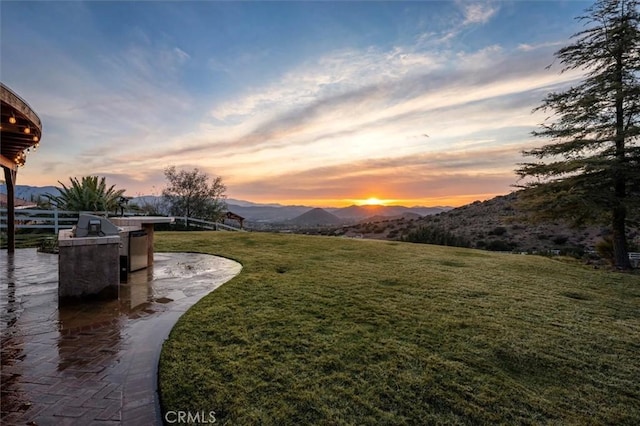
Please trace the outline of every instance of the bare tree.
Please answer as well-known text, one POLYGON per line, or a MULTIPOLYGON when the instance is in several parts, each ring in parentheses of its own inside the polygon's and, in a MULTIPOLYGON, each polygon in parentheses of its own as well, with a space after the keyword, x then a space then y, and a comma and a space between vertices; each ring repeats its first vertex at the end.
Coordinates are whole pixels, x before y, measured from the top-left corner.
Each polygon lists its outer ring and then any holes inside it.
POLYGON ((187 217, 187 228, 188 226, 188 218, 197 218, 215 221, 220 220, 226 209, 226 188, 221 177, 214 177, 209 182, 209 176, 195 168, 191 171, 183 170, 177 171, 174 165, 166 168, 164 172, 169 184, 162 192, 164 198, 167 202, 172 215, 187 217))

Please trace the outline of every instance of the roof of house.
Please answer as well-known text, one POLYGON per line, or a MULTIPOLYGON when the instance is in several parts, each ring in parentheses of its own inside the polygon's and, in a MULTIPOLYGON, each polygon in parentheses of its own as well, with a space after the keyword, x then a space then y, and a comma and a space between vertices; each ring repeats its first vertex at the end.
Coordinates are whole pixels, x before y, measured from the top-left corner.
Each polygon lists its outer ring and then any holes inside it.
MULTIPOLYGON (((26 208, 33 207, 37 206, 37 203, 18 198, 14 198, 15 206, 17 208, 26 208)), ((0 207, 7 207, 7 203, 8 199, 6 194, 0 194, 0 207)))

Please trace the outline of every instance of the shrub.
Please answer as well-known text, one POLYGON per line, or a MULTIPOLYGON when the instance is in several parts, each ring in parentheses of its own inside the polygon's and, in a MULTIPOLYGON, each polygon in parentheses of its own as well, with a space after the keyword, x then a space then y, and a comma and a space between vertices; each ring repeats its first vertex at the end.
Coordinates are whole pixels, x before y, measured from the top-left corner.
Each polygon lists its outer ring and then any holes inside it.
POLYGON ((561 255, 570 256, 576 258, 582 258, 585 254, 585 250, 584 246, 577 246, 575 247, 568 247, 562 250, 561 251, 561 255))
POLYGON ((613 240, 611 236, 607 235, 597 242, 595 245, 596 252, 604 259, 608 261, 613 265, 615 264, 615 260, 613 246, 613 240))
POLYGON ((397 229, 393 229, 388 233, 387 237, 390 238, 396 238, 398 236, 399 232, 399 230, 397 229))
POLYGON ((512 251, 516 246, 516 245, 510 242, 503 240, 494 240, 487 244, 487 249, 493 251, 512 251))
POLYGON ((506 228, 502 226, 499 226, 493 229, 494 230, 489 231, 489 235, 501 236, 505 234, 507 231, 507 229, 506 228))
POLYGON ((558 236, 552 239, 552 240, 555 244, 559 245, 563 245, 564 244, 568 241, 568 237, 566 236, 558 236))
POLYGON ((450 232, 442 228, 434 226, 420 226, 417 230, 409 232, 403 239, 403 241, 428 244, 463 247, 471 247, 470 243, 465 239, 450 232))

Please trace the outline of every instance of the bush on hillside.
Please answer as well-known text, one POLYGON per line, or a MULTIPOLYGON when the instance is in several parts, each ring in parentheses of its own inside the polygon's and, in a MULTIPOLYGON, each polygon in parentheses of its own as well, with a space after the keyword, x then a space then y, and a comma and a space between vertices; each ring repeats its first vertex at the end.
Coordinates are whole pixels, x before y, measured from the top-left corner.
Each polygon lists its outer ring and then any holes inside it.
POLYGON ((516 248, 516 244, 503 240, 493 240, 487 244, 486 249, 492 251, 511 251, 515 249, 516 248))
POLYGON ((507 231, 507 229, 506 228, 502 226, 499 226, 488 232, 489 235, 501 236, 504 235, 507 231))
POLYGON ((601 257, 609 262, 613 265, 615 264, 614 252, 613 247, 613 240, 611 236, 607 235, 597 242, 595 246, 596 251, 601 257))
POLYGON ((422 226, 417 229, 408 233, 403 239, 402 241, 418 243, 462 247, 471 247, 471 244, 465 239, 437 226, 422 226))
POLYGON ((569 238, 566 236, 557 236, 552 239, 553 242, 558 245, 562 245, 566 243, 567 242, 569 238))

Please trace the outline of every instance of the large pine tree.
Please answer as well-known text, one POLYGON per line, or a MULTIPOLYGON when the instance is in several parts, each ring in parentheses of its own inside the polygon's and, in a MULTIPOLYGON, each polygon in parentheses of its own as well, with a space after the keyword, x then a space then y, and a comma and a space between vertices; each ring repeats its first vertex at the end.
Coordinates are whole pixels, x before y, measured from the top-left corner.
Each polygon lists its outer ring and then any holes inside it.
POLYGON ((526 203, 546 217, 567 217, 577 224, 587 221, 606 224, 611 227, 616 267, 630 270, 626 233, 628 217, 638 212, 640 205, 640 18, 638 0, 598 0, 579 19, 585 22, 585 29, 571 37, 574 42, 555 53, 565 71, 577 69, 584 70, 584 78, 576 85, 562 91, 549 93, 538 110, 554 112, 534 135, 550 139, 550 143, 522 154, 537 158, 535 162, 522 163, 517 172, 525 182, 521 186, 528 189, 522 193, 526 203))

